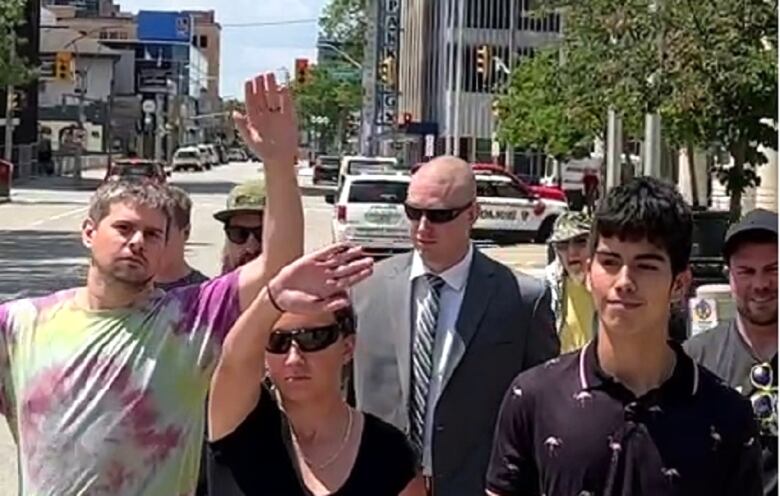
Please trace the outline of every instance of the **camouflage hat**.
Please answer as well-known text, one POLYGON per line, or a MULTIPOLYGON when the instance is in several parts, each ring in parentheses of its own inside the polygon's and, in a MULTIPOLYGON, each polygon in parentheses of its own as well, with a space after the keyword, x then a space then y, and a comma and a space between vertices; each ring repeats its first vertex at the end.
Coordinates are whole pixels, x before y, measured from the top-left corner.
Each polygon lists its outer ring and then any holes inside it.
POLYGON ((227 199, 226 209, 220 211, 214 214, 214 218, 224 223, 228 221, 232 216, 240 214, 262 214, 265 207, 266 196, 265 185, 262 180, 252 180, 236 186, 230 192, 227 199))
POLYGON ((579 236, 590 233, 592 222, 592 218, 589 214, 582 212, 567 211, 560 215, 556 220, 553 227, 553 232, 549 240, 551 243, 567 241, 579 236))

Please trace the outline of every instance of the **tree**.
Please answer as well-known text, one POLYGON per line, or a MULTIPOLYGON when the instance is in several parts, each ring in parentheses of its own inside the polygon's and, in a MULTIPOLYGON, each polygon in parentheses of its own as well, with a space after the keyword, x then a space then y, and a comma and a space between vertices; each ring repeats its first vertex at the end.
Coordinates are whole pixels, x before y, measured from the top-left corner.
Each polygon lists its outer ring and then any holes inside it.
POLYGON ((18 36, 18 28, 24 23, 27 0, 0 0, 0 87, 4 88, 8 85, 20 86, 30 81, 34 75, 26 59, 19 55, 19 48, 25 44, 26 40, 18 36))
POLYGON ((718 166, 716 173, 730 196, 730 210, 732 222, 740 218, 742 194, 746 188, 759 185, 756 167, 768 161, 758 147, 777 149, 777 44, 778 38, 777 1, 757 0, 695 2, 691 0, 669 0, 670 8, 666 20, 675 35, 669 41, 671 95, 666 113, 672 125, 680 127, 692 141, 705 146, 714 145, 727 151, 734 162, 731 167, 718 166))
POLYGON ((320 19, 320 28, 325 37, 330 41, 338 43, 344 51, 356 60, 362 62, 363 58, 363 50, 368 22, 366 7, 366 0, 331 0, 326 6, 323 15, 320 19))
POLYGON ((304 128, 309 129, 316 127, 316 131, 321 135, 321 142, 328 143, 334 143, 339 149, 346 139, 346 131, 352 113, 359 109, 361 104, 361 85, 336 78, 332 69, 325 66, 312 66, 309 71, 309 77, 304 84, 294 86, 295 100, 298 107, 299 124, 304 128), (325 126, 314 126, 311 119, 315 117, 327 117, 329 124, 325 126))
POLYGON ((570 157, 586 155, 596 133, 595 126, 571 113, 565 95, 564 76, 560 68, 558 51, 554 48, 539 52, 535 57, 525 59, 513 73, 506 94, 497 100, 497 109, 499 118, 498 139, 522 149, 534 149, 560 160, 570 157))
MULTIPOLYGON (((536 101, 542 110, 518 109, 514 104, 506 108, 505 118, 509 124, 524 115, 530 122, 514 126, 535 142, 540 142, 539 129, 558 133, 548 144, 565 144, 569 127, 599 136, 610 106, 623 115, 625 135, 641 137, 645 112, 661 113, 664 141, 678 147, 711 149, 719 146, 732 156, 733 168, 719 167, 717 172, 731 197, 731 216, 736 219, 740 214, 741 195, 745 188, 757 184, 756 166, 766 161, 759 146, 777 149, 777 0, 641 0, 629 2, 622 0, 545 0, 542 10, 557 7, 565 17, 566 30, 559 48, 561 63, 558 74, 549 73, 556 66, 549 61, 542 65, 519 65, 509 91, 526 95, 521 100, 536 101), (532 91, 527 87, 533 80, 544 85, 532 91), (557 132, 549 122, 562 125, 557 132)), ((509 133, 506 138, 517 139, 517 133, 509 133)))

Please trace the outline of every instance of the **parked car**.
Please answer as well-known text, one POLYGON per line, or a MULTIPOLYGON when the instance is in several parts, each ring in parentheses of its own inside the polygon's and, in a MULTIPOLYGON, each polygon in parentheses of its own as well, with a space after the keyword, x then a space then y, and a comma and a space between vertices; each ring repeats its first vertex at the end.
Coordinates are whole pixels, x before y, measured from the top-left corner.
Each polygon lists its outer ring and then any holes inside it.
POLYGON ((103 182, 118 179, 147 179, 161 184, 165 184, 170 173, 166 171, 162 163, 147 159, 137 158, 132 158, 128 159, 120 159, 112 162, 107 171, 103 182))
POLYGON ((228 151, 227 155, 230 162, 244 162, 249 161, 245 153, 242 149, 238 148, 233 148, 228 151))
POLYGON ((341 160, 339 156, 318 156, 313 169, 313 184, 320 184, 325 183, 330 184, 336 184, 338 180, 338 176, 341 160))
POLYGON ((404 204, 410 180, 409 176, 404 174, 370 174, 346 175, 338 193, 326 195, 326 202, 334 205, 334 216, 332 222, 332 236, 334 242, 350 242, 361 246, 367 254, 379 258, 411 250, 412 244, 409 238, 409 222, 404 211, 404 204))
POLYGON ((207 165, 206 160, 197 147, 185 147, 176 151, 173 157, 172 166, 174 171, 188 170, 199 171, 205 170, 207 165))
POLYGON ((219 165, 219 160, 216 152, 211 145, 199 144, 197 147, 208 163, 208 168, 215 167, 219 165))

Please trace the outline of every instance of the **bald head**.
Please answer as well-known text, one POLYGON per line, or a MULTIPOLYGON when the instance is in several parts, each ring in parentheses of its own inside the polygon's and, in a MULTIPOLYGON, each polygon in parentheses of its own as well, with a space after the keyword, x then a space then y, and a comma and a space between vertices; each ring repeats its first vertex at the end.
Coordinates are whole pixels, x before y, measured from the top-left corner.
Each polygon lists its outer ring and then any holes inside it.
POLYGON ((468 163, 457 157, 451 156, 442 156, 434 159, 422 166, 414 175, 411 182, 410 190, 421 190, 436 189, 441 193, 442 200, 450 206, 459 206, 474 200, 476 196, 476 180, 472 169, 468 163))

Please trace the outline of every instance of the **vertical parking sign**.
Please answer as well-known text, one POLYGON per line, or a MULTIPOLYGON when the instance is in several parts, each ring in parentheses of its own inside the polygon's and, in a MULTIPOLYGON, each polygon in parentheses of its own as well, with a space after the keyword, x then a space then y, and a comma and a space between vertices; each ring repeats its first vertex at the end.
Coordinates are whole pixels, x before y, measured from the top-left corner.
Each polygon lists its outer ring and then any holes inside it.
POLYGON ((376 124, 382 126, 397 126, 398 67, 400 36, 400 0, 381 0, 377 33, 378 41, 378 52, 376 72, 378 76, 376 80, 376 124))

